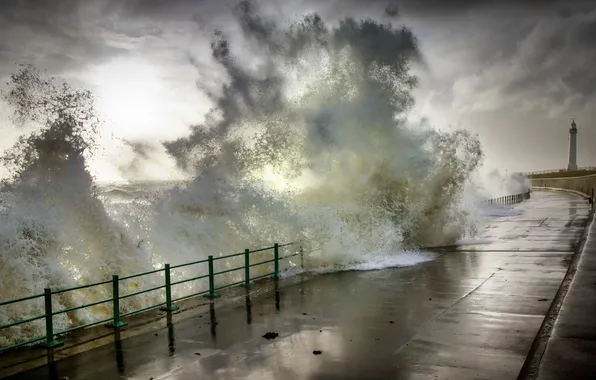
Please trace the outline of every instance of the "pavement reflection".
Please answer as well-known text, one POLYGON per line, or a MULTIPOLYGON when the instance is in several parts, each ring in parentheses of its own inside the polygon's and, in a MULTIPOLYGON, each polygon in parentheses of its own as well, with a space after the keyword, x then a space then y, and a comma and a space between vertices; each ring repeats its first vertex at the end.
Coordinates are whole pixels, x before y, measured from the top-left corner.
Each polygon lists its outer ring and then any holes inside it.
POLYGON ((496 219, 470 244, 439 250, 437 259, 417 266, 364 272, 345 272, 270 283, 271 291, 258 295, 248 292, 236 302, 221 306, 216 302, 190 318, 175 321, 156 334, 146 334, 122 340, 115 333, 114 344, 100 347, 12 377, 19 380, 38 379, 60 379, 66 375, 70 380, 129 379, 299 379, 512 379, 516 378, 553 298, 564 276, 588 216, 589 204, 580 198, 562 193, 536 192, 531 200, 512 207, 518 212, 496 219), (269 331, 280 335, 271 341, 261 337, 269 331), (316 350, 323 351, 319 356, 312 353, 316 350))

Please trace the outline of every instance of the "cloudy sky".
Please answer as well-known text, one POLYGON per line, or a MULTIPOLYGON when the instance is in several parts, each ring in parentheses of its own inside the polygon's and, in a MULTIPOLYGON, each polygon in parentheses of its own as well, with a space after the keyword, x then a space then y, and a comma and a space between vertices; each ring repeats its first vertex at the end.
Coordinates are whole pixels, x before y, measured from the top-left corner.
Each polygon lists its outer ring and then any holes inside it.
MULTIPOLYGON (((596 2, 568 0, 516 1, 430 0, 255 0, 263 13, 282 23, 300 18, 307 13, 317 12, 330 24, 349 16, 407 25, 417 36, 426 65, 414 68, 421 79, 412 118, 427 117, 438 127, 462 127, 477 133, 484 147, 487 167, 511 171, 524 171, 566 167, 568 128, 572 116, 576 118, 579 130, 579 166, 596 166, 596 2), (399 14, 397 19, 388 17, 386 9, 399 14)), ((211 58, 209 44, 214 28, 225 30, 232 36, 240 33, 232 15, 237 0, 1 0, 0 5, 0 79, 2 84, 19 64, 33 64, 76 85, 90 88, 97 97, 98 108, 106 121, 102 134, 104 150, 94 161, 94 170, 101 179, 119 179, 132 173, 145 177, 160 176, 171 164, 159 142, 190 134, 189 125, 200 122, 211 105, 199 88, 209 87, 220 74, 211 58)), ((6 147, 18 133, 7 121, 8 109, 0 104, 1 144, 6 147)))

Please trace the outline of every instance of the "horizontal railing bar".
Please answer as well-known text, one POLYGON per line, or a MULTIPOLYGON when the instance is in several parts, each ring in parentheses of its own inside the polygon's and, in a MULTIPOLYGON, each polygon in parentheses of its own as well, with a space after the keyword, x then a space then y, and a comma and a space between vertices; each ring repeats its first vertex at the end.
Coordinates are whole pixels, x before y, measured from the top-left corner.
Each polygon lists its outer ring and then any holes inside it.
POLYGON ((137 295, 141 294, 146 293, 164 288, 165 288, 165 285, 161 285, 156 287, 143 290, 137 292, 124 295, 119 297, 119 299, 123 299, 131 297, 137 295))
POLYGON ((209 261, 206 259, 202 260, 201 260, 193 262, 180 264, 172 266, 170 266, 170 269, 173 269, 187 266, 199 264, 203 263, 207 263, 209 261))
POLYGON ((251 281, 257 280, 268 277, 272 276, 276 273, 272 272, 271 273, 259 276, 252 278, 251 277, 251 281))
MULTIPOLYGON (((270 263, 275 261, 275 259, 271 259, 269 260, 263 261, 251 264, 250 263, 250 267, 252 267, 265 264, 270 263)), ((278 259, 279 261, 279 258, 278 259)))
POLYGON ((241 267, 240 267, 229 269, 222 271, 213 273, 214 276, 217 275, 223 274, 231 272, 241 270, 246 268, 243 266, 241 267))
POLYGON ((80 309, 86 308, 113 301, 113 298, 108 298, 110 299, 106 299, 88 304, 83 305, 74 307, 67 309, 62 310, 55 312, 52 313, 52 315, 56 315, 73 311, 80 309))
POLYGON ((134 278, 143 276, 160 272, 165 270, 165 268, 161 268, 138 274, 131 275, 124 277, 118 279, 120 280, 126 280, 134 278))
POLYGON ((182 280, 174 282, 173 282, 170 284, 171 286, 181 284, 187 282, 201 279, 209 277, 209 275, 207 274, 205 275, 203 275, 192 278, 182 280))
POLYGON ((24 342, 19 343, 4 347, 0 347, 0 352, 11 349, 16 348, 27 345, 33 343, 45 340, 46 339, 45 335, 44 337, 35 338, 24 342))
POLYGON ((223 256, 215 257, 214 256, 213 261, 215 261, 228 258, 244 255, 246 253, 242 252, 241 253, 237 253, 225 255, 223 256))
POLYGON ((20 299, 16 299, 0 302, 0 306, 8 305, 14 303, 29 300, 37 298, 44 297, 44 296, 43 292, 42 294, 39 294, 21 298, 20 299))
POLYGON ((128 313, 120 314, 120 317, 124 317, 129 316, 156 308, 161 306, 166 305, 166 302, 162 302, 162 303, 154 305, 147 307, 134 311, 128 313))
POLYGON ((250 253, 254 253, 268 250, 271 250, 275 248, 275 246, 270 246, 272 247, 267 247, 254 250, 251 250, 250 253))
POLYGON ((300 255, 300 253, 294 253, 296 254, 286 255, 288 256, 279 257, 279 260, 285 259, 293 257, 300 255))
POLYGON ((40 316, 39 316, 11 323, 7 325, 0 326, 0 330, 11 327, 26 323, 41 319, 45 318, 45 314, 40 316))
POLYGON ((76 290, 93 287, 96 286, 107 284, 112 282, 111 280, 107 280, 105 281, 96 283, 88 284, 70 288, 56 290, 51 292, 53 293, 51 294, 58 294, 71 291, 76 290))
POLYGON ((209 290, 206 290, 201 292, 189 295, 174 299, 172 299, 172 302, 180 301, 183 300, 195 297, 209 293, 209 290))
POLYGON ((214 290, 220 290, 231 287, 238 286, 238 285, 245 284, 245 281, 243 280, 241 281, 229 284, 214 288, 214 290))
MULTIPOLYGON (((126 313, 120 314, 120 317, 126 317, 160 307, 164 305, 210 293, 215 290, 220 290, 245 284, 246 280, 236 282, 216 287, 211 284, 211 289, 181 297, 171 300, 169 294, 167 302, 163 302, 126 313)), ((277 249, 298 243, 297 241, 283 244, 278 244, 268 247, 237 253, 170 266, 169 269, 175 269, 224 259, 241 256, 252 253, 274 250, 277 257, 277 249)), ((209 274, 203 275, 170 283, 168 277, 166 285, 162 285, 120 296, 117 300, 124 299, 169 287, 175 285, 210 277, 209 274)), ((109 280, 62 289, 54 290, 49 294, 59 294, 113 283, 119 279, 114 275, 115 280, 109 280)), ((110 298, 53 312, 52 316, 66 313, 114 301, 114 298, 110 298)), ((115 320, 113 317, 91 323, 74 327, 54 333, 52 337, 115 320)), ((17 299, 8 300, 0 302, 0 307, 43 297, 48 293, 44 294, 37 294, 17 299)), ((158 273, 165 272, 167 268, 159 268, 154 270, 122 277, 118 280, 122 281, 158 273)), ((47 318, 46 314, 15 322, 4 326, 0 326, 0 330, 47 318)), ((44 336, 8 346, 0 348, 0 352, 38 342, 48 338, 44 336)), ((248 270, 246 266, 233 268, 214 273, 210 263, 211 276, 219 275, 245 269, 248 270)), ((276 271, 249 279, 249 281, 253 281, 274 276, 278 273, 276 271)), ((248 268, 260 265, 276 262, 276 258, 248 265, 248 268)), ((515 201, 516 197, 521 198, 522 194, 499 198, 515 201)), ((298 256, 300 252, 277 258, 277 260, 298 256)), ((52 335, 51 328, 49 334, 52 335)))
POLYGON ((94 326, 113 320, 113 318, 111 317, 102 320, 83 325, 74 327, 69 329, 58 332, 53 335, 56 336, 68 333, 74 331, 94 326))

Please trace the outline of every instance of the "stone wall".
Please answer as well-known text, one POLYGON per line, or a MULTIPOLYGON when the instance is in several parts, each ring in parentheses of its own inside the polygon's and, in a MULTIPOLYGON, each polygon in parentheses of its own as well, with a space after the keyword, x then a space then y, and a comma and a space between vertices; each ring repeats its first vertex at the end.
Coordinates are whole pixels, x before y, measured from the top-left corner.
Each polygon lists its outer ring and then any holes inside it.
POLYGON ((593 190, 596 191, 596 175, 586 175, 588 176, 553 178, 534 178, 530 179, 533 187, 543 187, 567 189, 583 193, 590 196, 593 190))

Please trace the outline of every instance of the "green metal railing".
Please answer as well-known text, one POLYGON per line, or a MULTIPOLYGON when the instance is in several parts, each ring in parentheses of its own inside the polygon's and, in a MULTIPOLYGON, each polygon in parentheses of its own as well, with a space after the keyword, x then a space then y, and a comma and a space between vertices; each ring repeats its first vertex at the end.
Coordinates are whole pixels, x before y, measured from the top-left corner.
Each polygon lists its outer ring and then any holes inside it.
POLYGON ((213 299, 219 296, 216 292, 223 289, 241 285, 248 288, 253 281, 271 277, 275 279, 279 278, 280 270, 279 261, 300 255, 301 261, 303 267, 303 250, 300 245, 298 252, 281 257, 279 252, 280 248, 296 244, 298 243, 276 244, 272 246, 254 250, 245 249, 244 252, 215 257, 210 255, 208 259, 176 265, 165 264, 163 268, 122 277, 114 274, 110 280, 64 289, 56 290, 45 288, 44 293, 0 302, 0 307, 43 297, 45 314, 24 319, 0 326, 0 330, 39 320, 45 319, 45 335, 39 337, 0 348, 0 352, 35 343, 39 343, 40 347, 53 348, 64 344, 55 338, 73 331, 107 323, 108 327, 119 328, 128 325, 120 319, 126 317, 156 308, 168 312, 180 310, 174 303, 193 297, 202 296, 213 299), (112 304, 112 317, 54 332, 53 316, 111 302, 112 304), (52 296, 64 293, 108 284, 112 284, 112 297, 105 299, 57 311, 52 311, 52 296), (126 299, 165 288, 165 298, 162 302, 146 307, 124 313, 120 312, 120 300, 126 299), (120 286, 123 281, 163 272, 164 276, 164 284, 124 295, 120 295, 120 286), (172 286, 208 278, 208 289, 195 293, 177 298, 172 298, 172 286), (199 264, 208 264, 208 274, 171 282, 171 270, 199 264), (244 256, 244 265, 230 269, 215 272, 214 263, 217 261, 240 256, 244 256), (232 283, 216 286, 216 276, 241 270, 244 270, 244 280, 232 283), (273 263, 273 272, 251 278, 250 268, 273 263), (265 251, 273 251, 273 258, 255 263, 251 262, 251 254, 265 251))
POLYGON ((509 195, 491 199, 484 200, 483 203, 496 204, 515 204, 520 203, 530 198, 530 189, 526 192, 517 194, 509 195))

